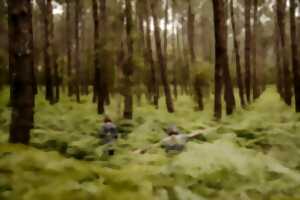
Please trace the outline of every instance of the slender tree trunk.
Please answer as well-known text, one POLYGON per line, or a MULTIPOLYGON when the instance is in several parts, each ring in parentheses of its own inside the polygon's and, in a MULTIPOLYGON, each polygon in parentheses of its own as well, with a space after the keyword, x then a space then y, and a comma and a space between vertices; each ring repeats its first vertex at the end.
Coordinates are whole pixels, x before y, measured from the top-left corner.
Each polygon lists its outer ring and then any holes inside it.
POLYGON ((222 98, 221 100, 222 92, 222 71, 224 67, 224 63, 226 63, 227 55, 227 53, 226 34, 224 34, 225 26, 226 26, 225 21, 225 5, 224 0, 213 0, 214 21, 215 31, 215 57, 216 55, 215 62, 215 92, 214 111, 214 115, 217 120, 221 119, 222 115, 222 98))
POLYGON ((224 0, 224 16, 225 18, 223 24, 224 22, 224 27, 223 31, 224 37, 224 43, 226 44, 222 45, 227 49, 224 49, 225 56, 224 54, 223 57, 224 57, 223 64, 223 75, 224 79, 223 79, 225 86, 225 91, 224 96, 226 104, 226 112, 228 115, 232 114, 235 108, 236 102, 235 104, 235 99, 233 90, 233 86, 230 73, 229 66, 228 50, 227 45, 228 32, 227 31, 227 26, 226 22, 228 18, 227 0, 224 0))
POLYGON ((71 97, 73 92, 71 78, 72 80, 72 44, 71 27, 71 5, 70 0, 66 0, 66 31, 67 53, 67 70, 68 82, 67 80, 68 88, 68 96, 71 97))
POLYGON ((297 35, 296 14, 296 4, 295 0, 290 0, 290 21, 291 45, 292 54, 293 74, 293 80, 294 84, 295 100, 296 112, 300 112, 300 74, 299 63, 300 63, 299 59, 299 55, 297 39, 297 35))
MULTIPOLYGON (((279 29, 277 19, 276 20, 274 26, 275 28, 274 32, 274 36, 275 44, 274 49, 276 56, 276 63, 277 77, 277 81, 276 86, 277 84, 277 90, 281 97, 282 99, 283 97, 283 84, 282 67, 282 59, 280 49, 280 42, 279 29)), ((276 9, 275 10, 276 12, 276 9)))
MULTIPOLYGON (((32 88, 33 86, 34 95, 37 95, 38 93, 38 85, 37 81, 36 74, 35 59, 32 59, 32 76, 33 80, 32 84, 33 82, 32 88)), ((32 37, 32 41, 34 41, 33 26, 33 24, 30 28, 30 33, 32 37)), ((33 14, 32 10, 33 10, 32 6, 30 6, 30 11, 29 11, 31 15, 30 18, 33 18, 33 14)), ((30 48, 35 49, 34 46, 34 42, 31 43, 32 47, 30 48)), ((35 57, 35 53, 33 50, 33 57, 35 57)))
POLYGON ((253 15, 254 21, 253 25, 252 38, 252 43, 253 63, 253 85, 252 83, 253 89, 253 98, 254 100, 258 98, 259 96, 259 85, 258 78, 257 61, 257 36, 258 18, 258 0, 253 0, 254 8, 254 17, 253 15))
POLYGON ((172 17, 173 23, 172 27, 173 31, 173 37, 172 41, 173 51, 173 59, 174 57, 172 73, 173 73, 173 91, 174 97, 176 100, 178 96, 177 81, 177 76, 176 71, 178 63, 179 56, 178 53, 179 51, 176 45, 176 36, 177 38, 176 31, 176 27, 175 20, 176 22, 175 9, 175 4, 173 1, 172 8, 172 17))
POLYGON ((245 102, 244 89, 243 76, 241 66, 240 51, 239 42, 237 38, 237 37, 234 12, 233 1, 234 0, 231 0, 230 3, 230 7, 231 7, 230 11, 232 28, 233 33, 234 47, 235 51, 236 69, 237 84, 239 89, 239 95, 242 107, 245 107, 246 103, 245 102))
POLYGON ((159 98, 158 81, 156 77, 156 70, 155 63, 153 57, 152 41, 151 37, 151 33, 150 14, 150 7, 149 0, 145 0, 147 1, 146 10, 146 19, 147 27, 146 34, 147 50, 147 54, 148 62, 150 67, 151 77, 151 91, 153 98, 153 103, 158 109, 159 98))
POLYGON ((195 15, 192 11, 192 9, 191 0, 188 0, 188 36, 189 46, 191 58, 192 63, 194 63, 196 60, 195 48, 194 46, 195 42, 194 38, 195 22, 195 15))
POLYGON ((12 94, 12 111, 9 142, 13 143, 19 143, 28 144, 30 140, 30 131, 33 127, 34 109, 34 90, 32 86, 34 79, 32 69, 33 59, 33 46, 32 25, 31 0, 11 0, 7 1, 8 7, 8 17, 9 39, 9 64, 11 69, 13 69, 12 81, 11 85, 13 93, 12 94))
POLYGON ((99 14, 98 10, 99 6, 98 4, 98 0, 94 0, 92 1, 93 5, 93 13, 94 31, 94 73, 93 98, 93 102, 95 103, 98 99, 98 92, 100 88, 100 76, 100 57, 99 53, 100 53, 99 34, 99 14))
MULTIPOLYGON (((44 38, 45 42, 44 51, 44 56, 45 74, 46 94, 46 98, 51 104, 54 103, 53 83, 52 77, 53 63, 53 40, 51 32, 52 9, 52 0, 45 0, 44 4, 45 9, 46 9, 44 21, 44 26, 45 34, 44 38)), ((44 12, 43 8, 41 12, 44 12)))
POLYGON ((53 102, 57 103, 59 102, 60 96, 60 81, 59 68, 58 63, 57 56, 55 56, 54 71, 54 76, 55 92, 55 101, 53 102))
POLYGON ((277 15, 277 19, 279 30, 281 55, 283 56, 283 88, 284 100, 287 105, 291 105, 292 103, 292 93, 291 76, 289 66, 289 59, 288 54, 286 41, 285 24, 285 16, 286 0, 278 0, 276 1, 277 15))
POLYGON ((251 10, 252 0, 245 0, 245 72, 246 70, 245 78, 245 82, 246 94, 247 102, 250 103, 251 101, 251 76, 252 78, 251 71, 251 29, 251 10))
POLYGON ((59 95, 60 97, 59 90, 59 79, 58 62, 58 56, 57 51, 55 47, 54 40, 54 24, 53 9, 50 10, 52 10, 51 12, 50 29, 50 36, 52 51, 52 55, 51 60, 52 58, 53 76, 53 93, 54 91, 53 103, 57 103, 59 100, 59 95))
POLYGON ((100 14, 98 12, 98 8, 97 1, 94 1, 93 5, 94 9, 94 22, 95 30, 94 34, 95 40, 95 58, 94 62, 95 66, 95 77, 94 90, 95 88, 94 94, 97 98, 98 102, 97 101, 97 106, 98 114, 103 114, 105 111, 105 103, 106 95, 108 98, 108 94, 107 94, 105 89, 106 87, 106 83, 104 74, 103 74, 105 65, 104 67, 105 59, 103 55, 102 57, 105 47, 105 42, 106 36, 105 38, 106 20, 106 0, 100 0, 99 2, 100 14), (101 31, 102 35, 100 36, 98 32, 101 27, 101 31))
POLYGON ((80 0, 75 0, 75 69, 76 69, 74 81, 75 91, 76 96, 76 100, 79 104, 80 100, 80 67, 80 44, 80 11, 81 13, 80 8, 81 4, 80 0))
POLYGON ((166 98, 166 104, 168 112, 172 113, 176 110, 174 110, 173 102, 169 85, 167 76, 167 72, 165 60, 163 55, 161 42, 160 33, 157 16, 156 11, 156 3, 158 2, 151 1, 151 7, 154 25, 155 40, 156 46, 156 50, 159 63, 160 67, 161 78, 163 85, 166 98))
POLYGON ((132 9, 131 0, 125 0, 126 7, 125 8, 126 24, 127 44, 128 52, 128 56, 124 69, 125 79, 126 91, 124 95, 125 99, 124 106, 124 111, 123 115, 125 119, 132 119, 133 115, 133 105, 132 88, 132 84, 131 77, 133 73, 133 65, 132 67, 133 61, 133 54, 134 50, 133 47, 133 43, 132 28, 133 30, 132 23, 133 25, 132 18, 132 9))
POLYGON ((164 52, 165 62, 167 63, 168 54, 167 50, 168 52, 168 29, 169 17, 168 13, 169 7, 169 0, 166 0, 166 4, 165 11, 164 16, 165 14, 165 22, 164 26, 165 24, 164 30, 165 28, 164 33, 164 52))

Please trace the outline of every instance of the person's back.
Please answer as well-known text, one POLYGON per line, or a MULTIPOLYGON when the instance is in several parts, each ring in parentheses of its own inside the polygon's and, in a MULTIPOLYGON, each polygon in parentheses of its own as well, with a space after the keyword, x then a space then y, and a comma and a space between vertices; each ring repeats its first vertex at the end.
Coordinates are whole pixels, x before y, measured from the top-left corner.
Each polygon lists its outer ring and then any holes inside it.
POLYGON ((112 122, 110 118, 106 117, 103 124, 102 129, 100 132, 100 138, 102 139, 102 143, 105 144, 111 143, 115 141, 118 137, 118 133, 116 125, 113 123, 112 122))
POLYGON ((188 140, 188 135, 183 134, 179 132, 177 128, 174 126, 167 130, 168 137, 164 138, 161 142, 161 146, 167 151, 165 152, 179 152, 183 151, 188 140))

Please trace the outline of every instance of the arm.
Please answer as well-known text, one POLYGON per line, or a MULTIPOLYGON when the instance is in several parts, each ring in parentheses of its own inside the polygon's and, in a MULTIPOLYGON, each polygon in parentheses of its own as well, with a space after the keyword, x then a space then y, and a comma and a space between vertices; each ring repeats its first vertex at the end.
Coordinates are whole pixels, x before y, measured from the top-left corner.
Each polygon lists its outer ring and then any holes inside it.
POLYGON ((189 139, 193 139, 197 138, 197 137, 202 135, 208 132, 213 129, 215 128, 207 128, 207 129, 196 131, 188 135, 188 139, 191 140, 189 139))

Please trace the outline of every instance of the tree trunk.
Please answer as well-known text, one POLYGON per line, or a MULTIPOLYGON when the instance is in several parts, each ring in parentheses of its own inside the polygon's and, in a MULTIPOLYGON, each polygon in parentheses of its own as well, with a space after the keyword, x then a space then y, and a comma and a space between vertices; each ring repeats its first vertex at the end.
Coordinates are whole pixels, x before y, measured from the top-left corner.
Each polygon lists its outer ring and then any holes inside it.
POLYGON ((242 107, 245 107, 246 103, 245 102, 244 89, 243 76, 241 68, 240 50, 239 43, 237 37, 234 12, 233 1, 234 0, 231 0, 230 5, 230 11, 232 28, 233 34, 234 45, 236 64, 236 71, 237 83, 239 90, 239 95, 242 107))
POLYGON ((177 82, 177 76, 176 71, 178 63, 179 55, 180 57, 178 47, 176 45, 176 41, 177 37, 176 32, 176 24, 174 22, 176 21, 175 10, 175 4, 173 1, 172 8, 172 13, 173 27, 172 25, 173 33, 172 45, 173 51, 173 67, 172 71, 173 75, 173 94, 175 99, 177 99, 178 95, 177 82))
POLYGON ((224 63, 226 63, 227 55, 226 56, 227 53, 226 34, 224 34, 225 26, 225 9, 224 0, 213 0, 214 21, 215 33, 215 57, 216 55, 215 62, 215 91, 214 112, 215 117, 217 120, 221 119, 222 115, 222 98, 221 100, 222 92, 222 70, 224 67, 224 63))
POLYGON ((145 9, 146 15, 146 34, 147 52, 147 57, 150 68, 151 78, 150 76, 151 84, 151 91, 153 99, 153 103, 158 109, 159 96, 158 85, 158 81, 156 75, 156 69, 153 57, 152 41, 151 37, 151 33, 150 14, 150 7, 149 0, 146 0, 146 11, 145 9))
POLYGON ((72 77, 72 47, 71 24, 71 9, 70 0, 66 0, 66 31, 67 49, 67 69, 68 83, 67 81, 68 87, 68 95, 69 97, 72 96, 73 92, 71 79, 72 77))
POLYGON ((34 80, 32 63, 33 65, 33 46, 32 25, 31 0, 12 0, 8 1, 8 17, 9 39, 9 63, 10 67, 13 71, 11 86, 12 88, 12 111, 9 142, 14 143, 19 143, 28 144, 30 140, 30 131, 33 127, 34 109, 34 90, 32 86, 34 80))
POLYGON ((42 9, 42 12, 44 12, 46 16, 45 15, 44 22, 44 40, 45 44, 44 49, 44 56, 45 74, 46 94, 46 100, 47 100, 52 104, 54 103, 53 82, 52 78, 53 62, 53 40, 51 32, 52 11, 52 0, 46 0, 44 1, 43 2, 44 6, 43 4, 44 9, 42 9))
POLYGON ((168 29, 169 17, 168 13, 169 7, 169 0, 166 0, 166 4, 165 11, 164 16, 165 14, 165 22, 164 26, 165 24, 164 30, 165 28, 164 33, 164 55, 166 64, 167 64, 168 52, 167 53, 168 49, 168 29))
POLYGON ((259 85, 258 78, 257 61, 257 36, 258 18, 258 13, 257 15, 258 9, 258 0, 253 0, 254 8, 254 13, 253 17, 254 19, 252 35, 252 44, 253 62, 253 85, 252 83, 253 89, 253 98, 254 100, 258 98, 260 94, 259 93, 259 85))
POLYGON ((98 108, 99 114, 103 114, 105 111, 105 104, 109 105, 110 101, 109 97, 108 82, 106 77, 105 74, 107 70, 107 59, 104 58, 107 54, 106 45, 107 39, 106 35, 108 30, 107 29, 107 16, 106 11, 107 13, 106 4, 107 4, 106 0, 100 0, 100 22, 99 20, 101 32, 99 39, 100 37, 100 59, 101 57, 100 61, 100 89, 98 95, 99 100, 98 103, 98 108))
POLYGON ((100 54, 99 28, 99 14, 98 10, 99 6, 98 4, 98 0, 94 0, 92 1, 93 5, 93 13, 94 31, 94 76, 93 95, 93 101, 94 103, 97 102, 98 98, 98 93, 100 86, 100 61, 100 57, 99 52, 100 54))
POLYGON ((296 112, 300 112, 300 81, 299 56, 297 40, 297 35, 296 14, 296 4, 295 0, 290 0, 290 22, 291 44, 292 54, 293 74, 294 89, 295 95, 295 100, 296 112))
POLYGON ((125 80, 126 90, 124 94, 125 99, 124 106, 124 111, 123 115, 125 119, 132 119, 133 115, 133 106, 132 87, 132 83, 131 78, 133 74, 133 54, 134 50, 133 47, 133 43, 132 28, 133 30, 132 23, 133 25, 132 18, 132 9, 131 0, 125 0, 126 5, 125 9, 126 23, 127 45, 128 50, 128 54, 126 63, 124 67, 125 80))
POLYGON ((274 34, 275 45, 274 49, 276 56, 276 64, 277 76, 277 80, 276 84, 278 93, 280 94, 281 98, 283 98, 283 84, 282 67, 282 59, 280 49, 280 42, 279 29, 277 19, 276 20, 274 26, 275 27, 274 34))
POLYGON ((279 30, 281 55, 283 56, 283 92, 284 100, 287 105, 291 105, 292 103, 292 95, 291 80, 291 76, 289 66, 289 58, 286 41, 285 24, 285 16, 286 0, 278 0, 276 1, 277 15, 277 19, 279 30))
POLYGON ((251 71, 251 29, 251 9, 252 1, 250 0, 245 0, 245 53, 244 51, 245 55, 245 79, 246 97, 249 104, 251 101, 251 76, 252 78, 251 71))
POLYGON ((192 63, 194 63, 196 61, 196 57, 194 43, 195 43, 194 39, 195 21, 195 15, 192 11, 192 9, 191 0, 188 0, 188 36, 189 46, 191 58, 192 63))
POLYGON ((156 3, 158 2, 151 1, 151 7, 154 25, 154 30, 156 47, 157 57, 159 62, 160 68, 161 78, 163 85, 166 98, 166 104, 168 112, 172 113, 176 110, 174 110, 173 102, 171 94, 170 87, 168 82, 166 65, 165 60, 163 55, 161 42, 160 33, 157 16, 156 11, 156 3))
POLYGON ((221 17, 223 25, 222 24, 223 31, 222 29, 222 34, 224 34, 224 45, 222 45, 226 48, 224 49, 223 62, 223 75, 224 79, 223 79, 225 86, 225 91, 224 96, 226 104, 226 114, 230 115, 231 114, 232 114, 235 108, 236 102, 235 104, 235 99, 233 90, 233 86, 230 73, 229 66, 228 52, 227 43, 228 34, 227 30, 227 26, 226 22, 228 18, 227 11, 228 11, 227 6, 227 0, 224 0, 224 21, 221 17))
POLYGON ((79 88, 80 80, 80 44, 80 14, 81 10, 80 5, 81 4, 80 0, 75 0, 75 74, 74 78, 75 77, 73 81, 74 81, 75 90, 76 100, 79 104, 80 101, 80 86, 79 88))
POLYGON ((60 96, 60 83, 59 68, 57 58, 57 56, 55 56, 54 71, 54 77, 55 93, 55 98, 54 102, 57 103, 59 102, 60 96))

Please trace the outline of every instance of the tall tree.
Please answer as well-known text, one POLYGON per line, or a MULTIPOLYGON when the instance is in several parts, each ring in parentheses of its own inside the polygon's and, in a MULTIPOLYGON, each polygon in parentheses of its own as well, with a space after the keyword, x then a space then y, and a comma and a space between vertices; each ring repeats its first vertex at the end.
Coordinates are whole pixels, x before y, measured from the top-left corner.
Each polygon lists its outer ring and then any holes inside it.
POLYGON ((158 23, 157 10, 156 8, 157 2, 153 0, 151 2, 152 17, 153 16, 154 29, 156 48, 157 56, 160 68, 161 79, 163 84, 164 91, 166 99, 166 104, 168 112, 172 113, 176 110, 174 110, 173 100, 171 94, 170 87, 168 82, 167 73, 167 69, 164 57, 162 50, 161 40, 160 35, 160 29, 158 23))
POLYGON ((166 4, 165 9, 165 21, 164 26, 165 24, 164 31, 164 52, 166 63, 167 63, 168 54, 167 49, 168 51, 168 31, 169 15, 169 0, 165 0, 166 4))
POLYGON ((225 44, 223 45, 225 48, 222 56, 224 60, 223 61, 223 69, 222 67, 223 73, 223 78, 225 89, 224 95, 226 106, 226 114, 230 115, 231 114, 232 114, 235 108, 236 102, 235 104, 235 99, 234 95, 233 86, 230 73, 229 67, 228 54, 227 41, 228 35, 227 26, 226 22, 228 18, 228 14, 227 3, 229 1, 225 0, 224 5, 224 19, 221 18, 221 20, 224 20, 224 26, 222 26, 222 33, 220 34, 224 34, 224 42, 225 44))
POLYGON ((94 89, 97 91, 94 91, 94 95, 96 95, 98 102, 97 106, 98 110, 98 114, 103 114, 105 111, 105 101, 108 97, 107 81, 106 80, 104 75, 104 71, 106 60, 105 56, 106 36, 106 22, 107 18, 106 13, 106 0, 99 0, 99 6, 97 1, 93 1, 94 19, 94 39, 95 37, 94 46, 95 55, 94 60, 95 70, 94 89), (100 13, 98 15, 98 5, 100 9, 100 13), (100 31, 102 35, 99 35, 98 31, 100 31))
POLYGON ((289 66, 289 61, 287 45, 286 39, 285 24, 286 26, 285 20, 286 12, 285 14, 286 4, 286 0, 277 0, 276 2, 277 20, 279 32, 280 42, 280 48, 282 57, 283 65, 283 96, 284 100, 287 105, 291 105, 292 101, 292 93, 291 80, 291 76, 289 66))
POLYGON ((51 104, 54 103, 53 81, 52 77, 52 73, 54 65, 53 58, 53 40, 52 25, 53 15, 52 0, 38 0, 37 2, 41 10, 44 15, 43 19, 44 23, 44 58, 45 78, 45 84, 46 90, 45 94, 46 100, 48 100, 51 104))
POLYGON ((239 91, 239 95, 242 107, 245 107, 246 103, 245 102, 244 88, 243 75, 241 67, 240 51, 239 42, 237 38, 237 34, 235 20, 234 11, 233 0, 231 0, 230 3, 230 12, 232 28, 233 33, 234 47, 235 53, 236 67, 236 71, 237 83, 239 91))
POLYGON ((222 73, 226 64, 226 62, 228 66, 227 44, 226 18, 225 9, 225 1, 223 0, 213 0, 213 6, 215 34, 215 88, 215 92, 214 111, 214 115, 216 119, 220 119, 222 115, 222 101, 221 97, 222 93, 222 73))
MULTIPOLYGON (((93 0, 92 3, 93 14, 94 32, 94 86, 93 84, 94 91, 93 102, 96 102, 98 99, 98 94, 100 87, 100 49, 99 30, 99 4, 98 0, 93 0)), ((99 107, 98 110, 99 112, 99 107)), ((102 109, 101 107, 100 110, 102 109)))
MULTIPOLYGON (((282 67, 283 69, 282 62, 282 57, 280 51, 280 44, 279 29, 277 20, 276 18, 274 25, 274 39, 275 43, 274 48, 276 59, 276 64, 277 78, 276 82, 277 90, 281 97, 282 99, 283 97, 283 78, 282 67)), ((275 10, 276 12, 276 9, 275 10)))
POLYGON ((124 67, 126 91, 124 95, 125 99, 124 106, 124 112, 123 114, 125 119, 132 119, 133 115, 133 106, 132 87, 132 83, 131 78, 133 74, 133 56, 134 50, 132 30, 133 30, 132 11, 132 9, 131 0, 125 0, 125 7, 126 25, 127 45, 127 52, 128 54, 125 66, 124 67))
POLYGON ((194 47, 195 41, 194 42, 195 29, 195 15, 192 10, 192 7, 191 0, 188 0, 188 38, 190 54, 192 63, 194 63, 196 60, 195 45, 194 47))
POLYGON ((253 70, 253 85, 252 83, 253 91, 253 98, 254 100, 258 98, 259 96, 259 86, 258 77, 257 60, 257 36, 258 18, 258 0, 253 0, 254 13, 253 16, 254 19, 252 35, 252 48, 253 56, 252 58, 253 62, 252 66, 253 70))
POLYGON ((71 0, 66 0, 66 35, 67 35, 66 39, 67 45, 66 44, 67 50, 67 69, 68 83, 67 81, 68 87, 68 96, 72 96, 73 90, 71 79, 72 77, 72 40, 71 16, 71 0))
POLYGON ((245 53, 244 51, 245 55, 245 79, 246 97, 249 104, 251 100, 251 76, 252 78, 251 71, 251 29, 251 10, 252 0, 245 0, 245 53))
POLYGON ((33 128, 33 122, 34 114, 33 110, 34 106, 34 90, 32 86, 34 79, 32 69, 33 71, 32 63, 33 65, 33 46, 32 25, 31 0, 12 0, 8 1, 8 8, 9 46, 9 64, 14 73, 11 84, 12 90, 12 111, 9 142, 28 144, 30 140, 30 129, 33 128))
POLYGON ((149 0, 146 0, 145 19, 146 17, 146 34, 147 52, 147 58, 150 68, 150 73, 151 87, 151 91, 153 100, 153 104, 158 108, 159 94, 157 77, 156 76, 156 69, 153 56, 152 40, 151 33, 150 13, 150 7, 149 0))
POLYGON ((79 88, 80 80, 80 67, 81 69, 80 62, 80 30, 81 24, 80 20, 81 10, 81 0, 75 0, 75 72, 73 82, 74 82, 76 99, 77 102, 80 102, 80 86, 79 88))
POLYGON ((299 55, 297 39, 297 34, 296 15, 296 4, 295 0, 290 0, 290 23, 291 43, 292 55, 293 75, 294 81, 293 79, 294 86, 295 98, 296 112, 300 112, 300 74, 299 63, 300 63, 299 59, 299 55))

